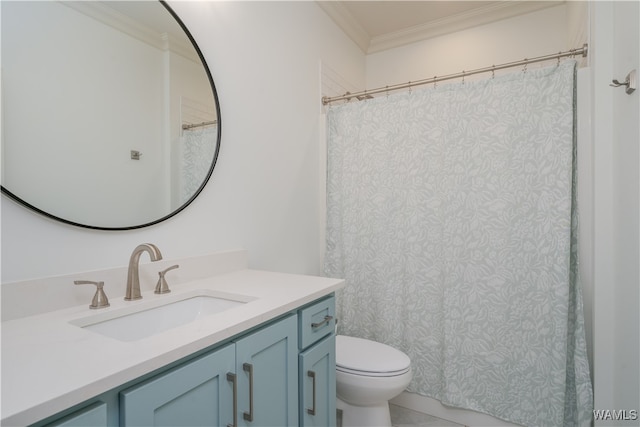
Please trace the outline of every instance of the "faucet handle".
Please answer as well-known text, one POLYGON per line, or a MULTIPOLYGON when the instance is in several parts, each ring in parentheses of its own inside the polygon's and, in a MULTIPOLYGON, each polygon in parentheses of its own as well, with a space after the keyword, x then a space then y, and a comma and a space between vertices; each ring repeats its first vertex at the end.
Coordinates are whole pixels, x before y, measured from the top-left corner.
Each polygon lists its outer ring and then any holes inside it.
POLYGON ((165 278, 165 275, 168 271, 179 268, 179 265, 174 265, 166 269, 159 272, 159 277, 154 293, 156 294, 160 294, 167 293, 171 292, 168 286, 168 284, 165 278))
POLYGON ((81 280, 77 280, 73 283, 77 285, 87 284, 91 284, 96 285, 96 291, 93 297, 91 305, 89 307, 92 309, 96 309, 108 307, 110 306, 108 299, 103 289, 104 283, 103 281, 96 282, 94 281, 81 280))

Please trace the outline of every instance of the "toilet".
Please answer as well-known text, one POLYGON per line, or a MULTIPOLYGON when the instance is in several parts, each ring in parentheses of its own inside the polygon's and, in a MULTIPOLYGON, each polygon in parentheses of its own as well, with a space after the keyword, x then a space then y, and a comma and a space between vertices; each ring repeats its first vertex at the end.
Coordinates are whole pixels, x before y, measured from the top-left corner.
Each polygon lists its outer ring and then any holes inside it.
POLYGON ((410 383, 412 376, 410 361, 409 357, 401 351, 384 344, 366 339, 336 335, 336 370, 337 408, 342 411, 342 427, 391 427, 389 407, 388 401, 401 393, 410 383))

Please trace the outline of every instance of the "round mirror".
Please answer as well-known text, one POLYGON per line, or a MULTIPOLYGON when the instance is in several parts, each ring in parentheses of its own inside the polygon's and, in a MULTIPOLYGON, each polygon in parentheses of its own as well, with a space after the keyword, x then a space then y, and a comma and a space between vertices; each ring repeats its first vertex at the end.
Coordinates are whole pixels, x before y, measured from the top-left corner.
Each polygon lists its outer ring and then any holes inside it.
POLYGON ((2 100, 2 193, 43 215, 66 223, 94 229, 121 230, 145 227, 167 219, 183 209, 197 197, 210 177, 218 156, 221 132, 220 111, 215 86, 202 54, 182 22, 164 2, 136 1, 71 1, 67 2, 2 0, 1 6, 2 100))

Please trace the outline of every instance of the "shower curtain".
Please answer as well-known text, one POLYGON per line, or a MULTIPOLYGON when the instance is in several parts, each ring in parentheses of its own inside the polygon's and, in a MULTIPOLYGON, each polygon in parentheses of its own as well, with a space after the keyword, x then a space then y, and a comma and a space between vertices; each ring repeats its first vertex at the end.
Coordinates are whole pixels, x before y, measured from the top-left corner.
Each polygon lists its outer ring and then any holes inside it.
POLYGON ((324 274, 346 279, 346 286, 338 295, 339 333, 381 341, 406 352, 412 360, 413 380, 407 390, 438 399, 444 404, 483 412, 505 420, 529 426, 589 425, 591 418, 592 394, 586 348, 580 289, 577 282, 574 113, 575 61, 566 61, 554 67, 519 72, 475 82, 460 82, 333 107, 328 112, 327 243, 324 274))
POLYGON ((203 182, 210 169, 215 153, 217 134, 217 126, 208 126, 183 130, 180 147, 181 147, 180 167, 181 171, 180 205, 186 203, 196 192, 203 182))

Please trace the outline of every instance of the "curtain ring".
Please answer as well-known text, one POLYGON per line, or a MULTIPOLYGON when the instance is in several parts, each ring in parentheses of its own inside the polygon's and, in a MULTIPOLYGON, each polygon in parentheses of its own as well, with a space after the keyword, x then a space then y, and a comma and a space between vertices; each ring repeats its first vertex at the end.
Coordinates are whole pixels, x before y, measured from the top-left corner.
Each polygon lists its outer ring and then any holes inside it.
POLYGON ((464 69, 462 72, 462 82, 463 86, 465 82, 465 74, 466 76, 464 69))
POLYGON ((411 81, 408 82, 409 88, 408 86, 409 92, 410 96, 412 94, 412 90, 411 81))
POLYGON ((437 80, 436 82, 437 76, 434 76, 433 80, 434 80, 433 82, 434 86, 434 90, 437 86, 437 80))
MULTIPOLYGON (((523 73, 526 73, 527 71, 528 62, 525 62, 523 70, 523 73)), ((524 61, 528 61, 528 60, 526 57, 524 61)))
POLYGON ((386 95, 387 100, 389 96, 389 91, 388 86, 389 85, 385 86, 386 92, 385 91, 386 95))
POLYGON ((495 65, 492 65, 492 79, 496 78, 495 77, 495 65))
MULTIPOLYGON (((560 57, 559 55, 557 58, 557 65, 559 68, 560 64, 560 57)), ((559 54, 560 56, 561 52, 559 52, 559 54)))

